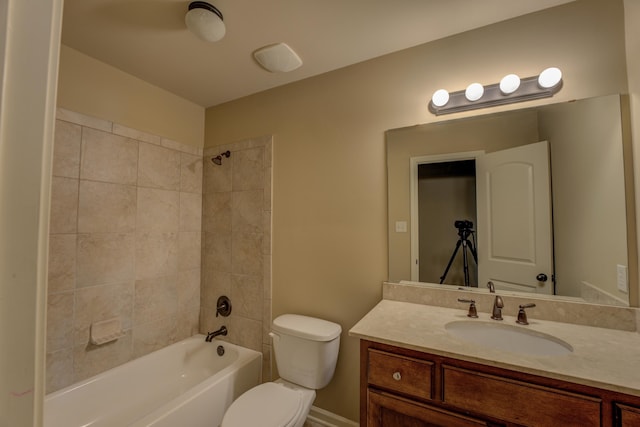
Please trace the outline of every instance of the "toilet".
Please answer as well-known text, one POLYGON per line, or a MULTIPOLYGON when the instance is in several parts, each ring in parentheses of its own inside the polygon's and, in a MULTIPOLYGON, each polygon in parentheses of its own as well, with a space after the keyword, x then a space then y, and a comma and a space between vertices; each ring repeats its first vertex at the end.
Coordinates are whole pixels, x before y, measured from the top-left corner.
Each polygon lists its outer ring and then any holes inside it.
POLYGON ((280 379, 259 385, 247 391, 232 403, 224 415, 221 427, 245 427, 250 426, 273 427, 302 427, 309 412, 316 395, 316 390, 325 387, 333 377, 338 356, 341 330, 340 325, 325 320, 294 314, 285 314, 274 319, 271 334, 275 357, 280 379))

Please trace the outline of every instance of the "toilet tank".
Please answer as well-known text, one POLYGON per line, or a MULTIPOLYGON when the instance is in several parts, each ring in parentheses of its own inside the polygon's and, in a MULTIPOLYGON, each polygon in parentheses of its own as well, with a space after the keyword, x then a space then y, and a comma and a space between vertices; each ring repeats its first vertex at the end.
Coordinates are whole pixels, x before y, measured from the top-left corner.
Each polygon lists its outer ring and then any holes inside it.
POLYGON ((326 386, 332 378, 335 370, 339 350, 341 326, 335 323, 324 320, 306 316, 291 314, 285 314, 274 319, 272 326, 273 347, 278 371, 281 378, 292 383, 311 389, 320 389, 326 386))

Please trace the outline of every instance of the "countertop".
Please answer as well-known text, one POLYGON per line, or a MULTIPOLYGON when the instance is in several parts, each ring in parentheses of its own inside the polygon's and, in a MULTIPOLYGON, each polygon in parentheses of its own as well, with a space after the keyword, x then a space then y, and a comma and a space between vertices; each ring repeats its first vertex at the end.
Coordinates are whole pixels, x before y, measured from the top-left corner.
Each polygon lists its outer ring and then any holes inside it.
POLYGON ((464 342, 450 335, 445 329, 446 324, 453 321, 494 322, 488 313, 479 313, 480 318, 473 319, 466 317, 467 309, 457 309, 389 300, 382 300, 349 331, 350 336, 368 340, 484 364, 615 391, 640 396, 640 333, 535 319, 533 313, 529 314, 529 326, 516 325, 514 316, 505 316, 501 323, 529 329, 561 339, 572 346, 574 352, 557 356, 535 356, 498 350, 488 347, 464 342))

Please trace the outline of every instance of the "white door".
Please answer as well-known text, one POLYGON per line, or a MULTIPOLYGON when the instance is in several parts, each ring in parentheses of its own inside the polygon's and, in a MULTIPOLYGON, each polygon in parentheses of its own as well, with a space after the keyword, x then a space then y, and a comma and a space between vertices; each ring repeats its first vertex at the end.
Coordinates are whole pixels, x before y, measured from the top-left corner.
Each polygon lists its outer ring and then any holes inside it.
POLYGON ((477 214, 478 274, 480 288, 490 280, 500 289, 549 294, 553 294, 553 262, 551 208, 548 142, 541 142, 487 154, 477 159, 477 214))

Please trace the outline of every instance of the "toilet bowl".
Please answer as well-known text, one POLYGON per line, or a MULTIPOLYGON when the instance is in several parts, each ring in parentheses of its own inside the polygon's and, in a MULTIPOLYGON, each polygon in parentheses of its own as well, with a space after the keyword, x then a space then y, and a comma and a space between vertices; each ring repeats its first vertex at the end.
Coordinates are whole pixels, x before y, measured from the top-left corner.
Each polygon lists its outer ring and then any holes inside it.
POLYGON ((265 383, 253 388, 242 395, 233 403, 224 416, 221 427, 251 426, 272 427, 302 427, 316 395, 315 390, 304 388, 279 379, 274 382, 265 383))
POLYGON ((276 364, 281 378, 273 382, 264 383, 249 390, 233 402, 224 415, 221 427, 245 427, 249 426, 272 427, 302 427, 309 412, 316 395, 316 390, 325 387, 333 377, 337 361, 341 329, 340 325, 320 319, 287 313, 274 319, 271 334, 276 364))

